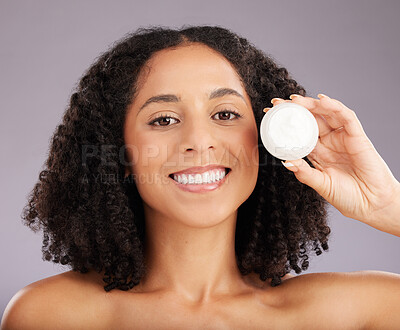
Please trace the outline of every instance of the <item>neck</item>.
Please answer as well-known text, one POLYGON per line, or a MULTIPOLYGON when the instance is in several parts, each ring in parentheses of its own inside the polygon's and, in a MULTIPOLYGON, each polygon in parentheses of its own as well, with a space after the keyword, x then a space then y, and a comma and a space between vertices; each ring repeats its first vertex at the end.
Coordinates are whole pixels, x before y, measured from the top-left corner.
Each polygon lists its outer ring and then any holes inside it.
POLYGON ((232 295, 245 287, 242 280, 242 276, 237 266, 235 254, 235 232, 237 211, 230 216, 216 225, 202 228, 194 227, 189 227, 183 223, 166 218, 158 214, 146 217, 146 233, 145 256, 147 271, 140 284, 143 290, 150 291, 161 291, 173 293, 187 301, 199 303, 206 302, 226 294, 232 295))

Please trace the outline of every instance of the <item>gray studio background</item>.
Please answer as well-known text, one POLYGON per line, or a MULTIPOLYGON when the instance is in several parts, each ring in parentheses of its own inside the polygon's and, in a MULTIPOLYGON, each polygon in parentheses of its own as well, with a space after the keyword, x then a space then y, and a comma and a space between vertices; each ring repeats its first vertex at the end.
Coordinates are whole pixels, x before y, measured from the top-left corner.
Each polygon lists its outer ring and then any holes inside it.
MULTIPOLYGON (((400 1, 260 1, 67 1, 9 1, 0 0, 0 84, 1 126, 0 137, 1 159, 0 308, 1 316, 7 303, 19 289, 37 280, 69 270, 68 268, 42 261, 41 250, 42 233, 35 234, 21 224, 20 215, 28 194, 36 181, 47 154, 50 138, 56 126, 60 122, 75 84, 97 56, 123 35, 141 26, 156 25, 179 27, 184 24, 216 24, 232 29, 271 55, 280 64, 286 67, 295 79, 305 87, 311 97, 321 92, 338 99, 355 111, 370 139, 397 179, 400 179, 399 131, 400 117, 399 93, 400 89, 400 19, 400 1)), ((377 230, 362 223, 345 217, 331 207, 329 220, 332 230, 329 251, 319 256, 311 256, 309 272, 379 270, 400 273, 400 238, 377 230)))

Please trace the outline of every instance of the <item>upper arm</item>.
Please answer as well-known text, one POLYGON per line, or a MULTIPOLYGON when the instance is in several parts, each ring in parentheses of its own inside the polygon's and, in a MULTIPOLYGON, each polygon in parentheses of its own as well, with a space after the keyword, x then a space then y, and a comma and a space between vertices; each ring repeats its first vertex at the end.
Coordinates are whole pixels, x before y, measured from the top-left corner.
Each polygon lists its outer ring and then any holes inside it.
POLYGON ((400 275, 393 273, 381 271, 361 271, 350 273, 354 274, 353 283, 356 284, 357 291, 357 295, 354 296, 356 300, 356 305, 360 310, 360 315, 365 317, 365 326, 368 328, 392 329, 400 327, 400 275))

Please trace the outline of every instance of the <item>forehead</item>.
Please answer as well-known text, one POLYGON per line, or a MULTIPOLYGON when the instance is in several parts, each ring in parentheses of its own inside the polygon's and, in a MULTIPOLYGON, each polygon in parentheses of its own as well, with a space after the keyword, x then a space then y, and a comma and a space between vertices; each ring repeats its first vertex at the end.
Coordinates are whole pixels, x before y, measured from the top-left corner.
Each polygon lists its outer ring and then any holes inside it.
POLYGON ((229 87, 243 91, 244 90, 240 78, 232 64, 219 53, 205 45, 198 43, 188 45, 165 49, 156 53, 150 58, 142 69, 139 76, 138 83, 139 90, 145 91, 149 89, 153 90, 156 89, 160 90, 166 88, 170 89, 187 87, 188 89, 193 88, 202 88, 229 87))

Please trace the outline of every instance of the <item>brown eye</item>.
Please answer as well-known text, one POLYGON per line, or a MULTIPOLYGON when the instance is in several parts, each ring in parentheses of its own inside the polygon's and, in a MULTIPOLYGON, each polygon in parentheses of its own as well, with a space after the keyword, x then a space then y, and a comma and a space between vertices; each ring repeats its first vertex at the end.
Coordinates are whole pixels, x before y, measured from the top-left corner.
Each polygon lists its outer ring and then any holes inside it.
MULTIPOLYGON (((165 127, 172 126, 170 125, 174 123, 172 122, 171 124, 171 120, 174 121, 180 121, 179 120, 173 117, 166 115, 162 115, 152 120, 148 125, 152 126, 165 127)), ((219 115, 218 119, 224 121, 228 121, 235 120, 243 116, 240 115, 240 114, 235 111, 229 110, 224 110, 219 112, 215 115, 219 115)))
POLYGON ((217 113, 216 115, 219 115, 220 120, 227 121, 225 120, 237 119, 241 117, 241 115, 234 111, 229 110, 225 110, 217 113), (232 117, 236 116, 236 118, 232 118, 232 117), (223 115, 220 115, 221 114, 223 115))
POLYGON ((170 125, 171 119, 173 120, 178 120, 174 118, 169 116, 163 116, 165 115, 158 117, 153 120, 149 123, 149 125, 156 126, 162 126, 166 127, 167 126, 172 126, 170 125), (158 123, 157 125, 154 123, 158 123))

